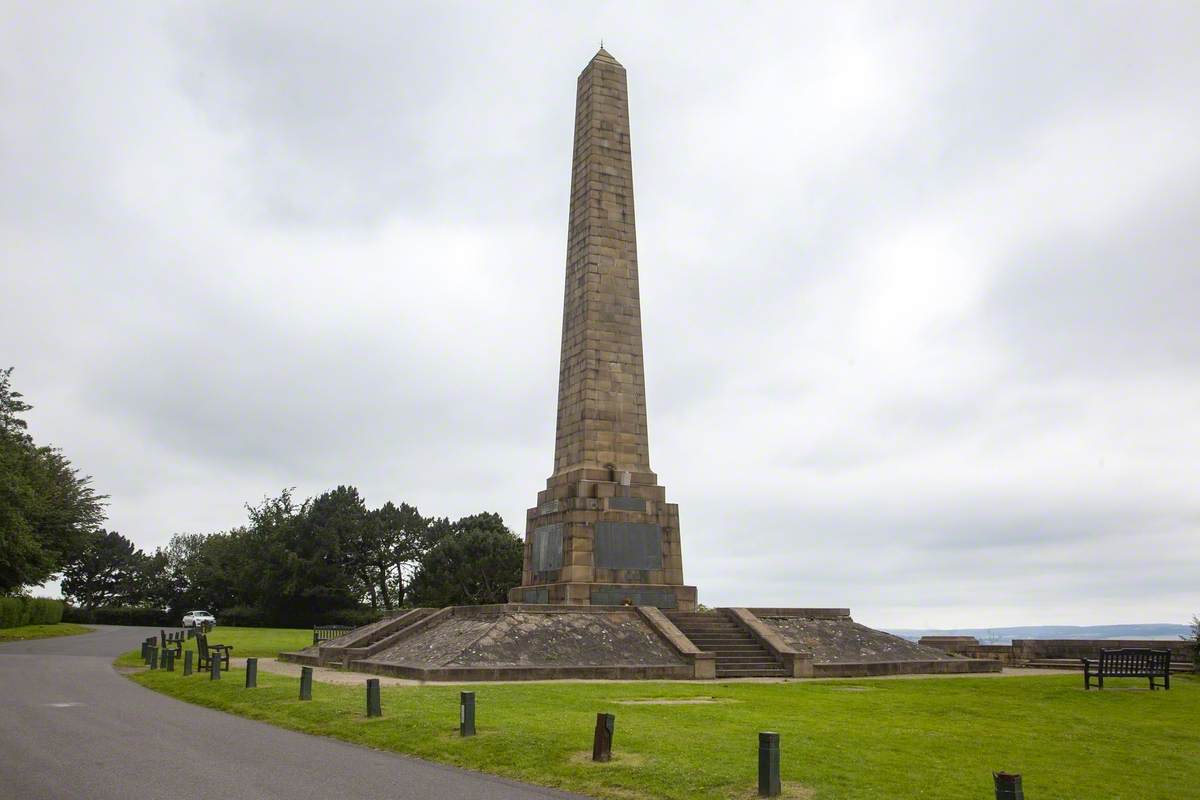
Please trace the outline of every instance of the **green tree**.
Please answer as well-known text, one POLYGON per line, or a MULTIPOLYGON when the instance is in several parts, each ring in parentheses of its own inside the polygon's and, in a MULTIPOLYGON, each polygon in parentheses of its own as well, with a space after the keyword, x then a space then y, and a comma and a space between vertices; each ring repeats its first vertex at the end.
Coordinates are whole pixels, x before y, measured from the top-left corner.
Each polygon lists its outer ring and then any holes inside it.
POLYGON ((280 624, 312 625, 331 612, 358 606, 361 585, 352 571, 354 538, 365 524, 366 508, 354 487, 339 487, 307 502, 296 510, 288 491, 250 510, 249 536, 262 568, 258 605, 280 624))
POLYGON ((127 605, 138 604, 142 601, 140 585, 150 559, 129 540, 116 531, 99 530, 86 535, 84 545, 64 567, 61 588, 65 597, 86 608, 110 605, 127 605))
POLYGON ((439 535, 438 541, 421 558, 419 568, 412 584, 413 602, 425 606, 488 604, 506 602, 508 590, 520 583, 523 554, 522 541, 505 526, 498 514, 485 513, 463 518, 447 527, 435 526, 439 535))
POLYGON ((21 415, 32 409, 11 386, 12 368, 0 370, 0 594, 19 591, 22 587, 41 583, 52 577, 87 544, 88 535, 96 531, 103 520, 104 496, 97 495, 90 485, 91 477, 80 475, 58 449, 35 444, 21 415))
POLYGON ((380 593, 384 607, 389 609, 404 606, 408 598, 408 583, 417 568, 421 556, 428 548, 427 543, 428 521, 421 516, 417 508, 403 502, 398 506, 389 501, 379 508, 370 512, 371 533, 368 542, 376 580, 380 587, 380 593))

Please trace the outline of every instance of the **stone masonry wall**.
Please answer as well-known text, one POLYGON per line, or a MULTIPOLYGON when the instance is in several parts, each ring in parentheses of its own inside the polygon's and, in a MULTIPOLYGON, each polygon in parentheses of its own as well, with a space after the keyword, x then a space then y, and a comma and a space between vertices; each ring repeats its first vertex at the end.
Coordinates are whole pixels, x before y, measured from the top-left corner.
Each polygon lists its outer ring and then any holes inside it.
POLYGON ((627 87, 625 68, 601 49, 578 77, 575 127, 554 472, 558 474, 579 466, 602 467, 609 464, 633 471, 647 471, 649 466, 627 87))

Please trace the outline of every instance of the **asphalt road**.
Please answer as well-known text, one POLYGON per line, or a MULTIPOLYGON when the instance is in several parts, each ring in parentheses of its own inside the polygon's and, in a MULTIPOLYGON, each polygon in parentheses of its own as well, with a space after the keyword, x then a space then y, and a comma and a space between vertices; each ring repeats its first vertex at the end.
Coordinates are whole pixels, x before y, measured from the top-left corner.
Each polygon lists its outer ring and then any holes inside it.
POLYGON ((27 800, 145 800, 152 798, 202 797, 223 800, 249 799, 396 800, 539 800, 580 797, 282 729, 184 703, 143 688, 115 672, 110 663, 118 654, 135 648, 156 629, 104 627, 89 635, 0 644, 0 798, 27 800))

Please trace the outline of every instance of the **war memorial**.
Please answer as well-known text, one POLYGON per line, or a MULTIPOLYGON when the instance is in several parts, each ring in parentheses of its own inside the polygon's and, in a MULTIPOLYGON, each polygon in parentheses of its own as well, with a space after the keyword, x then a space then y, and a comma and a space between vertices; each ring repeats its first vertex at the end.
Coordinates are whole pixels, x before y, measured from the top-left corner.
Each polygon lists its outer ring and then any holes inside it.
POLYGON ((413 609, 297 652, 281 654, 281 660, 424 680, 520 680, 564 678, 689 679, 756 677, 788 678, 1000 671, 1000 661, 964 656, 912 642, 857 624, 845 608, 698 608, 696 587, 685 584, 679 511, 650 465, 626 70, 602 47, 578 76, 553 472, 527 513, 522 581, 503 605, 413 609))

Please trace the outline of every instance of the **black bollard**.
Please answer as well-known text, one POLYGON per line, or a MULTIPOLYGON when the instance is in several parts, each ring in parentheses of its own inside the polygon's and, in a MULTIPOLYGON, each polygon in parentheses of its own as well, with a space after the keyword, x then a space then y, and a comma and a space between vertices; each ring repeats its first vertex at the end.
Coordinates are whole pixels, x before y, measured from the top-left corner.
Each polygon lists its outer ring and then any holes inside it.
POLYGON ((183 676, 190 676, 193 671, 193 651, 189 650, 184 652, 183 676))
POLYGON ((221 664, 220 659, 215 654, 211 654, 209 659, 210 663, 210 680, 219 680, 221 677, 221 672, 220 668, 221 664))
POLYGON ((1021 775, 1002 772, 993 773, 996 800, 1024 800, 1021 775))
POLYGON ((247 659, 246 663, 245 688, 257 688, 257 658, 252 657, 247 659))
POLYGON ((300 700, 312 700, 312 679, 313 673, 312 668, 308 666, 304 666, 301 671, 300 692, 300 700))
POLYGON ((475 692, 460 692, 460 735, 464 737, 475 735, 475 692))
POLYGON ((149 650, 149 667, 152 671, 158 669, 158 649, 152 646, 149 650))
POLYGON ((147 641, 143 641, 141 647, 141 657, 144 662, 148 660, 148 648, 149 646, 147 641))
POLYGON ((373 678, 366 681, 366 690, 367 712, 367 717, 382 717, 380 691, 380 682, 378 678, 373 678))
POLYGON ((780 757, 779 734, 774 732, 760 732, 759 737, 758 772, 758 793, 760 797, 774 797, 781 795, 780 757))
POLYGON ((615 725, 615 716, 610 713, 598 713, 595 727, 592 758, 593 762, 609 762, 611 758, 612 743, 615 725))
POLYGON ((170 650, 164 650, 162 656, 162 666, 164 670, 174 672, 174 651, 170 650))

